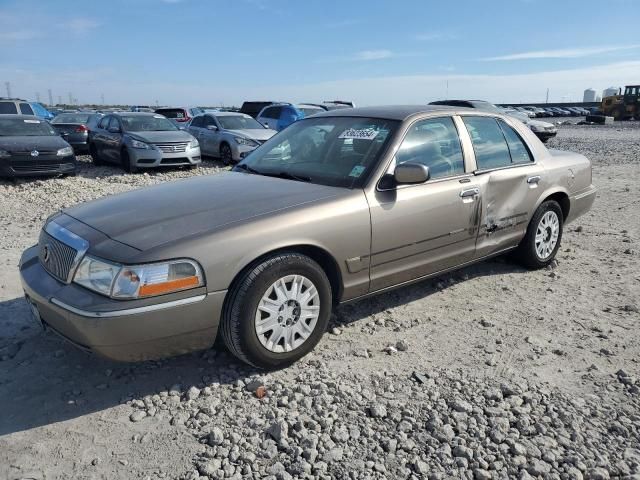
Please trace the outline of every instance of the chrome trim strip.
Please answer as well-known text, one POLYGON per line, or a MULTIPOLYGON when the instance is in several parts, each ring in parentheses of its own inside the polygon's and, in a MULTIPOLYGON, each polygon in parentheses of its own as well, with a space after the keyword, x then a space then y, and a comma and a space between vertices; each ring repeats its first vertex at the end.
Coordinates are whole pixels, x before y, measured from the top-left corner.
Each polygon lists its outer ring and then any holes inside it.
POLYGON ((61 242, 76 250, 77 252, 67 276, 65 280, 67 284, 71 283, 77 268, 89 248, 89 242, 80 237, 74 233, 59 225, 54 221, 50 221, 45 226, 44 231, 61 242))
POLYGON ((83 310, 69 305, 55 298, 51 298, 51 303, 67 311, 83 317, 92 318, 111 318, 146 313, 196 303, 204 300, 208 296, 205 294, 195 296, 173 301, 152 305, 121 310, 98 312, 83 310))

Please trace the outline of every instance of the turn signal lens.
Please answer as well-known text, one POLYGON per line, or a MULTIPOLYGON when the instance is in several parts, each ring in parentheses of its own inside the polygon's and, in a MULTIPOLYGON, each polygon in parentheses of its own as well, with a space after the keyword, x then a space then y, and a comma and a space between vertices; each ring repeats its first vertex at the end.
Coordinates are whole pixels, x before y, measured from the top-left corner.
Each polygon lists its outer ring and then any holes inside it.
POLYGON ((188 260, 178 260, 165 263, 123 267, 114 283, 112 297, 117 298, 139 298, 165 294, 198 287, 204 285, 203 278, 200 268, 195 262, 188 260))

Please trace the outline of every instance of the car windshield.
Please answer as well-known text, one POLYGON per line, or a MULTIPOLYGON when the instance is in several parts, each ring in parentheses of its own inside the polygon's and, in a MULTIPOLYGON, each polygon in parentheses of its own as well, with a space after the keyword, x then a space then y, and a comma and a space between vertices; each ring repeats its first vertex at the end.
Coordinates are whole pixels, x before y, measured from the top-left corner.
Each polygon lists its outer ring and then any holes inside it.
POLYGON ((386 146, 398 127, 399 122, 394 120, 351 117, 323 117, 307 119, 294 123, 249 154, 234 170, 309 182, 331 186, 351 188, 362 186, 375 167, 386 146))
POLYGON ((57 116, 52 120, 52 124, 70 123, 75 124, 83 124, 87 123, 91 115, 89 114, 61 114, 57 116))
POLYGON ((34 119, 10 118, 2 118, 0 121, 0 136, 54 136, 58 134, 54 130, 47 122, 34 119))
POLYGON ((171 122, 161 115, 132 115, 130 116, 120 116, 124 131, 134 132, 155 131, 172 131, 179 130, 171 122))
POLYGON ((247 117, 239 115, 235 115, 231 116, 217 116, 217 119, 223 129, 231 130, 254 129, 264 129, 264 126, 257 121, 251 117, 247 117))

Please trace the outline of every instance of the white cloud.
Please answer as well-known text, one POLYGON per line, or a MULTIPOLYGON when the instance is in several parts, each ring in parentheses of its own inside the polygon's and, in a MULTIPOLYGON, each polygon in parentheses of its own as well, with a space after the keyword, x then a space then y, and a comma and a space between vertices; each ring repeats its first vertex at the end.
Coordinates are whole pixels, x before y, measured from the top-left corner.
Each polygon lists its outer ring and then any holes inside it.
POLYGON ((384 49, 378 50, 366 50, 358 52, 353 56, 354 60, 366 61, 386 59, 393 57, 394 55, 392 51, 384 49))
POLYGON ((413 39, 419 41, 432 41, 451 40, 457 38, 453 33, 437 32, 423 32, 425 33, 420 33, 413 35, 413 39))
POLYGON ((83 34, 88 32, 100 26, 100 23, 92 19, 88 18, 81 17, 77 17, 65 22, 61 24, 61 27, 69 30, 76 34, 83 34))
POLYGON ((629 45, 625 46, 614 46, 592 47, 574 48, 550 50, 533 51, 499 56, 490 57, 479 59, 483 61, 504 61, 534 59, 555 59, 578 58, 624 50, 628 50, 640 48, 640 45, 629 45))
POLYGON ((7 42, 23 41, 30 40, 36 38, 40 36, 39 32, 28 29, 23 30, 7 31, 0 32, 0 43, 7 42))

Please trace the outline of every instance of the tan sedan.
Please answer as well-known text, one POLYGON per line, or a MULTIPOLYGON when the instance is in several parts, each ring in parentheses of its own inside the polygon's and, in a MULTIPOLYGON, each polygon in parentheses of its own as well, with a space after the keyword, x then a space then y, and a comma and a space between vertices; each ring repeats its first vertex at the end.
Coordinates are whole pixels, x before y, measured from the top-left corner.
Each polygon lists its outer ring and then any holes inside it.
POLYGON ((38 321, 83 348, 112 359, 132 361, 174 355, 211 346, 219 330, 228 348, 239 358, 253 365, 270 368, 288 364, 310 352, 324 333, 334 304, 353 301, 514 250, 522 263, 531 268, 545 267, 553 260, 560 245, 564 225, 588 211, 597 193, 591 181, 591 164, 583 155, 547 149, 526 126, 513 118, 466 109, 401 106, 330 111, 293 124, 256 149, 230 172, 167 183, 67 208, 47 221, 38 244, 24 252, 20 266, 24 290, 38 321))

